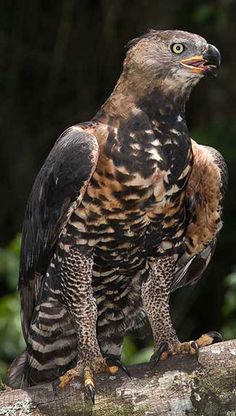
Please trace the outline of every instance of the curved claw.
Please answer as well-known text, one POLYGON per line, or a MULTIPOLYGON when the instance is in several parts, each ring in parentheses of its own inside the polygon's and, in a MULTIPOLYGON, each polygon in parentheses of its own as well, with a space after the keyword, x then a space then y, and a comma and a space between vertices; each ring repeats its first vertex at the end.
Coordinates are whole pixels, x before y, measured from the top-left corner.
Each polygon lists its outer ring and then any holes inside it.
POLYGON ((60 384, 60 380, 58 378, 52 381, 52 388, 55 395, 56 396, 58 396, 58 388, 60 384))
POLYGON ((157 350, 153 355, 151 360, 154 362, 153 367, 155 367, 155 366, 160 360, 161 356, 163 352, 167 352, 168 354, 169 350, 168 342, 164 341, 163 340, 157 350))
POLYGON ((91 384, 87 384, 87 386, 86 387, 90 397, 92 401, 93 405, 95 405, 95 389, 93 385, 91 384))
POLYGON ((207 332, 206 335, 207 335, 212 338, 213 338, 213 343, 221 342, 223 341, 223 337, 222 336, 219 332, 215 331, 209 331, 211 332, 207 332))
POLYGON ((191 343, 191 347, 196 351, 200 350, 199 349, 199 347, 196 341, 192 341, 191 343))
POLYGON ((115 366, 116 366, 122 370, 127 374, 129 378, 132 378, 130 373, 126 366, 124 366, 118 358, 110 356, 107 356, 105 360, 108 367, 115 366))
POLYGON ((190 345, 191 345, 191 347, 195 350, 197 355, 199 354, 199 347, 196 341, 192 341, 190 345))

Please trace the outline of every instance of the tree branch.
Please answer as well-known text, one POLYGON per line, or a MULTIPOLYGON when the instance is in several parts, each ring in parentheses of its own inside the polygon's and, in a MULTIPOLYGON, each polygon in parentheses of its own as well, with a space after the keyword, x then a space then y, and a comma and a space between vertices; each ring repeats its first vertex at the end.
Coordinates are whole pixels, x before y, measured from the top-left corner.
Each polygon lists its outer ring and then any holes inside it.
POLYGON ((133 415, 140 416, 164 416, 168 415, 173 416, 191 415, 206 416, 236 416, 236 339, 200 349, 198 360, 196 356, 180 356, 172 357, 165 361, 160 362, 156 368, 152 370, 150 363, 131 367, 132 381, 122 374, 111 377, 104 374, 96 377, 96 405, 92 406, 91 401, 85 396, 80 381, 72 381, 70 386, 55 396, 51 385, 42 385, 20 390, 6 390, 0 394, 0 415, 13 416, 23 416, 28 415, 39 416, 43 415, 58 416, 86 415, 101 416, 129 416, 133 415))

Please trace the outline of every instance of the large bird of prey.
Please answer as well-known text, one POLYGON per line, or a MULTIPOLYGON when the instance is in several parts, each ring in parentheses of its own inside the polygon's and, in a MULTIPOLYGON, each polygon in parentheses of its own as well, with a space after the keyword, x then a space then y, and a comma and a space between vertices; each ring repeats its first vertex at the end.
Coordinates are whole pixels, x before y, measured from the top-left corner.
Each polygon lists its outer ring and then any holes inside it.
POLYGON ((171 322, 169 307, 169 294, 181 286, 194 284, 200 279, 212 256, 222 223, 222 200, 227 180, 227 170, 222 156, 214 149, 191 140, 185 119, 185 105, 192 88, 206 75, 215 74, 220 64, 220 52, 198 35, 176 30, 158 31, 153 30, 130 43, 122 73, 111 95, 91 121, 72 126, 59 137, 36 178, 27 206, 23 227, 19 285, 21 300, 23 331, 27 346, 26 351, 16 359, 9 372, 9 383, 13 385, 20 380, 26 386, 54 380, 63 388, 74 377, 82 377, 93 401, 95 393, 93 374, 105 370, 113 374, 119 367, 127 371, 120 360, 124 334, 146 315, 152 328, 155 348, 153 360, 181 352, 193 353, 199 347, 213 342, 219 335, 213 332, 205 334, 195 341, 180 343, 171 322))

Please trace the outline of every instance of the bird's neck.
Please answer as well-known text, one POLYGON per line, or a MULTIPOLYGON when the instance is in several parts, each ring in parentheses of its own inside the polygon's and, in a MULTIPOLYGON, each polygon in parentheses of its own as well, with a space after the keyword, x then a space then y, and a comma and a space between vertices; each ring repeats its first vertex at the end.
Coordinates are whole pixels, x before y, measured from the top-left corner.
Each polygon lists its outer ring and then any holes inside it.
POLYGON ((108 123, 115 122, 115 120, 125 119, 129 119, 139 112, 143 113, 152 121, 156 121, 158 122, 167 120, 169 124, 174 122, 177 118, 182 120, 185 124, 185 104, 189 95, 179 89, 168 84, 167 80, 159 80, 159 82, 148 82, 145 80, 139 80, 134 77, 131 79, 124 73, 122 73, 112 93, 96 115, 95 118, 108 123))

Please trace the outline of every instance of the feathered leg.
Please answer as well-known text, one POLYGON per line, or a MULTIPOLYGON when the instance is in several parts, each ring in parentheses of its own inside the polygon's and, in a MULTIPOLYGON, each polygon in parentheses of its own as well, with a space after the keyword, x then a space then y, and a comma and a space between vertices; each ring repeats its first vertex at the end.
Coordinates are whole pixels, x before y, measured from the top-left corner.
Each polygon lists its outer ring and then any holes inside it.
POLYGON ((150 269, 148 278, 142 285, 142 297, 144 306, 152 329, 155 346, 155 350, 156 352, 162 342, 166 342, 171 345, 175 345, 179 342, 175 331, 173 327, 170 315, 169 299, 172 277, 174 269, 173 260, 167 257, 163 257, 154 260, 150 265, 150 269))
POLYGON ((161 358, 164 359, 171 355, 182 353, 186 353, 195 354, 199 347, 209 345, 216 341, 220 341, 220 335, 216 332, 210 332, 201 336, 197 341, 180 342, 173 327, 170 314, 169 299, 171 285, 175 268, 175 264, 172 258, 168 256, 163 256, 151 262, 149 276, 142 286, 142 296, 144 307, 151 325, 155 344, 153 360, 157 361, 161 358))
POLYGON ((84 377, 84 383, 94 403, 95 392, 93 378, 93 373, 97 373, 105 370, 109 373, 114 374, 114 366, 123 368, 118 361, 114 361, 111 357, 105 358, 103 357, 98 343, 96 331, 97 317, 97 308, 96 301, 93 295, 92 284, 92 276, 93 262, 92 257, 82 254, 77 247, 71 247, 68 252, 64 255, 60 265, 60 276, 62 291, 62 296, 71 317, 76 333, 78 341, 78 359, 75 368, 67 371, 60 379, 60 387, 64 387, 73 379, 80 376, 84 377))

